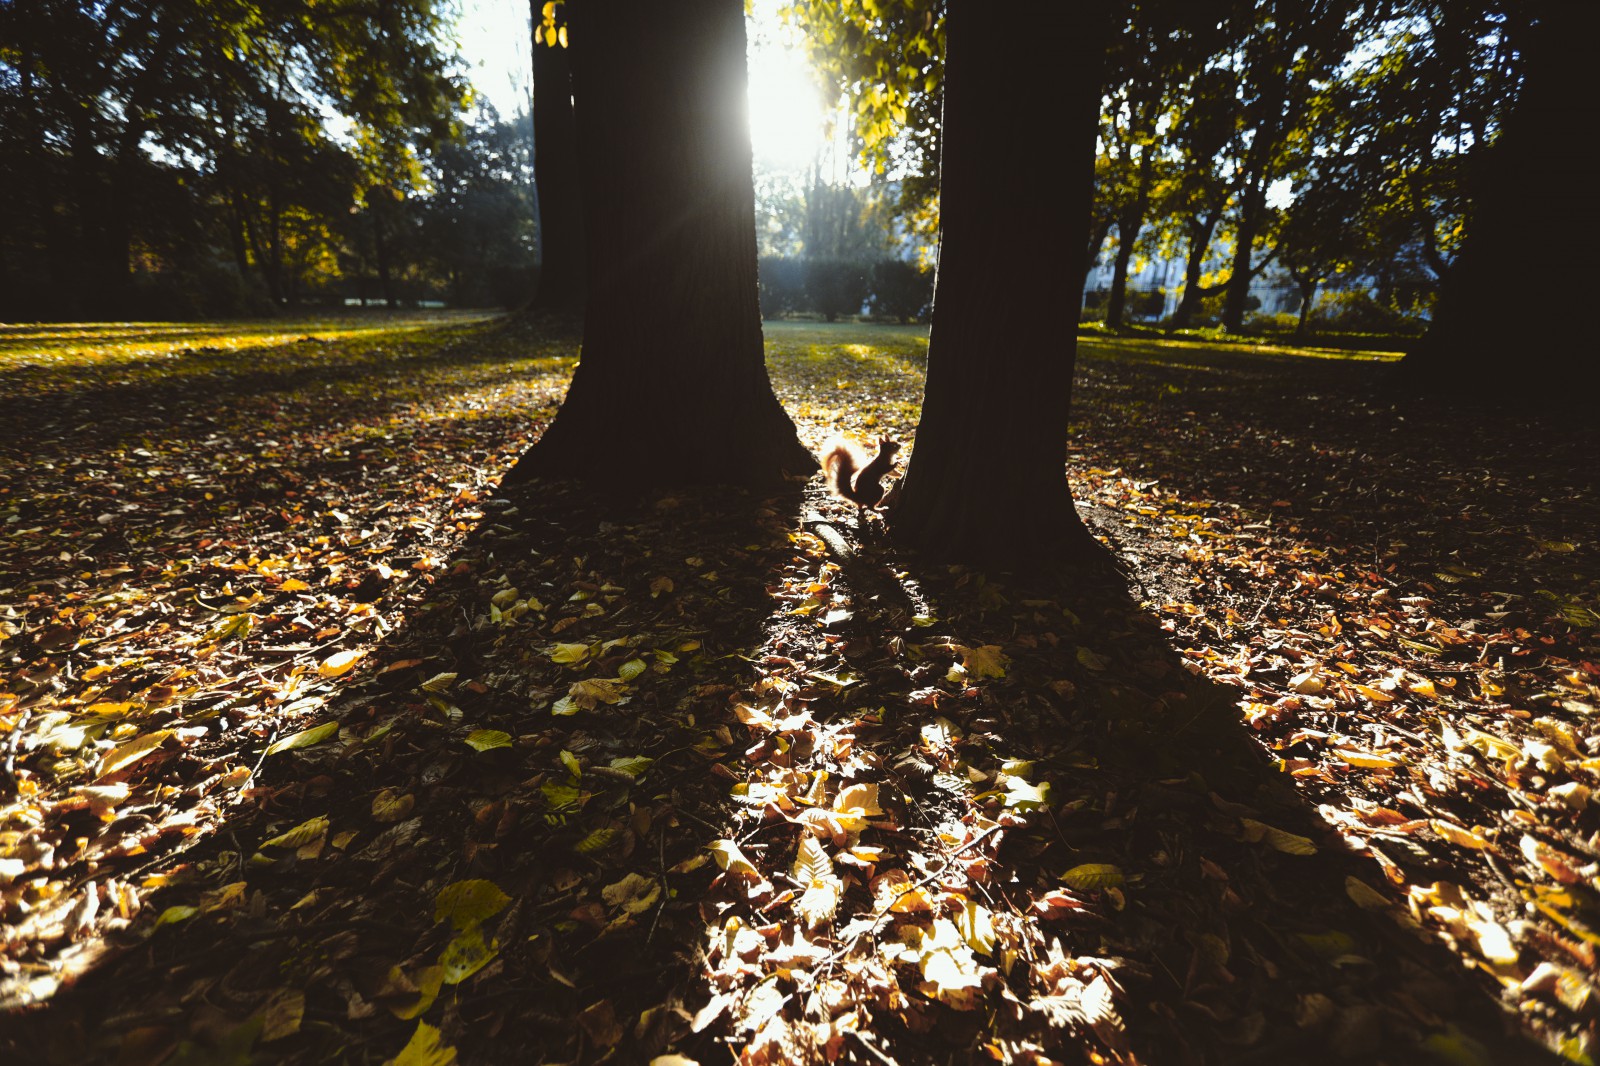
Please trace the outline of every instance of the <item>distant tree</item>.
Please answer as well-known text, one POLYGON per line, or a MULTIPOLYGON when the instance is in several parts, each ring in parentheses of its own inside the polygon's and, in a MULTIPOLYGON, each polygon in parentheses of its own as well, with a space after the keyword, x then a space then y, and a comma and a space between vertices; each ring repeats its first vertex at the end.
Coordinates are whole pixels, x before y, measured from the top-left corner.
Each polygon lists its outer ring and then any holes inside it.
POLYGON ((1359 0, 1240 0, 1233 15, 1240 43, 1224 57, 1224 64, 1238 73, 1240 123, 1233 153, 1235 213, 1233 221, 1234 253, 1224 288, 1223 324, 1230 332, 1239 330, 1250 301, 1249 286, 1271 257, 1255 258, 1256 246, 1268 232, 1274 215, 1267 194, 1278 180, 1291 177, 1307 156, 1311 131, 1306 121, 1319 91, 1335 77, 1357 39, 1359 0))
POLYGON ((231 215, 223 232, 237 259, 251 262, 282 299, 290 293, 286 262, 293 230, 327 201, 325 182, 330 155, 321 119, 329 110, 390 145, 417 144, 446 132, 464 89, 447 71, 449 61, 440 46, 444 21, 431 0, 389 0, 374 11, 340 0, 310 14, 298 0, 267 0, 225 6, 190 0, 129 0, 108 4, 25 2, 0 4, 0 143, 8 160, 1 191, 12 211, 30 219, 25 245, 4 255, 7 271, 48 272, 48 280, 33 290, 54 295, 56 305, 32 313, 130 314, 136 250, 162 245, 164 222, 143 195, 162 184, 145 180, 161 168, 184 171, 192 212, 231 215))
POLYGON ((937 228, 944 43, 944 5, 936 0, 881 0, 868 4, 840 3, 835 0, 792 0, 784 8, 785 16, 799 29, 814 72, 850 110, 849 135, 866 170, 878 178, 895 180, 898 193, 897 211, 914 229, 937 228))
POLYGON ((926 389, 916 444, 890 526, 897 538, 938 557, 999 567, 1092 550, 1095 544, 1077 517, 1064 471, 1074 352, 1073 330, 1054 312, 1082 286, 1082 260, 1059 250, 1086 246, 1103 60, 1111 24, 1107 4, 1047 5, 1029 11, 1026 33, 976 0, 950 0, 942 124, 940 261, 936 281, 926 389), (1072 163, 1065 175, 1039 153, 1017 153, 1044 128, 1053 129, 1072 163))
POLYGON ((1298 340, 1306 338, 1311 311, 1319 287, 1335 275, 1354 273, 1358 264, 1366 261, 1366 249, 1371 240, 1367 225, 1369 214, 1368 201, 1358 173, 1326 161, 1299 184, 1276 235, 1277 258, 1299 288, 1300 306, 1295 335, 1298 340))
POLYGON ((1514 13, 1529 16, 1509 29, 1524 72, 1523 86, 1500 133, 1468 182, 1472 200, 1463 247, 1445 278, 1431 328, 1402 364, 1410 380, 1421 389, 1499 398, 1514 394, 1559 402, 1561 388, 1570 391, 1577 365, 1594 350, 1593 323, 1583 312, 1600 288, 1600 272, 1594 252, 1600 247, 1600 203, 1575 144, 1600 122, 1600 104, 1589 81, 1592 44, 1600 30, 1600 5, 1552 0, 1529 0, 1514 13))
POLYGON ((451 302, 457 306, 512 306, 525 302, 535 262, 535 244, 531 155, 530 118, 526 113, 502 122, 491 107, 483 107, 454 139, 438 147, 429 157, 427 194, 420 204, 422 231, 421 253, 445 278, 451 302))
POLYGON ((1174 154, 1175 178, 1166 185, 1155 213, 1163 220, 1164 237, 1184 254, 1184 280, 1180 298, 1169 324, 1174 329, 1189 328, 1204 298, 1221 290, 1220 283, 1207 286, 1203 281, 1213 238, 1233 196, 1224 154, 1235 136, 1236 76, 1225 68, 1206 64, 1185 80, 1174 96, 1178 103, 1166 139, 1174 154))
POLYGON ((757 289, 751 150, 746 112, 745 25, 741 0, 692 0, 666 12, 652 0, 612 0, 604 5, 575 5, 570 17, 588 266, 582 357, 556 419, 507 477, 512 483, 540 475, 617 481, 625 470, 630 484, 727 483, 772 487, 817 467, 772 391, 765 365, 757 289))

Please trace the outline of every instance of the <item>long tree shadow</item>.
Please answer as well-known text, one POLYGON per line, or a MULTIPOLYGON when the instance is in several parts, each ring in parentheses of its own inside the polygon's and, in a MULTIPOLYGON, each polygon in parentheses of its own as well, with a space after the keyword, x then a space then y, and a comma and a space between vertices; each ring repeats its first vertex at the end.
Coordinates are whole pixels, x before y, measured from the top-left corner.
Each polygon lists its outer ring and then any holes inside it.
MULTIPOLYGON (((846 618, 832 625, 840 665, 864 680, 844 693, 829 721, 858 719, 855 743, 875 753, 883 768, 879 797, 896 796, 897 831, 918 835, 933 870, 932 913, 891 913, 858 899, 852 917, 874 916, 876 944, 845 955, 848 964, 870 972, 876 950, 892 957, 940 915, 987 908, 998 938, 988 958, 1009 959, 984 977, 986 1010, 929 982, 902 981, 904 1009, 874 1014, 871 1046, 894 1061, 953 1061, 1040 1053, 1077 1060, 1091 1047, 1159 1062, 1334 1061, 1544 1061, 1545 1052, 1515 1036, 1516 1021, 1492 1005, 1493 982, 1463 974, 1457 956, 1419 929, 1295 789, 1241 721, 1236 690, 1200 677, 1117 580, 1080 574, 1065 583, 1036 580, 1000 585, 977 574, 928 567, 892 553, 850 550, 821 523, 814 524, 843 567, 832 583, 846 618), (1090 1004, 1100 980, 1115 988, 1116 1011, 1098 1016, 1090 1004), (995 833, 958 863, 954 856, 995 833)), ((782 967, 761 969, 738 984, 750 994, 782 967)), ((795 1020, 814 1040, 827 1018, 795 1020)), ((764 1030, 754 1038, 757 1051, 782 1044, 764 1030)), ((986 960, 969 939, 980 974, 986 960)))
POLYGON ((269 1045, 274 1059, 319 1061, 361 1045, 382 1058, 397 1053, 424 1018, 442 1026, 467 1062, 593 1057, 622 1040, 658 1044, 684 1026, 672 998, 685 992, 704 926, 692 881, 708 878, 705 848, 726 820, 726 778, 707 774, 732 744, 728 695, 748 672, 743 660, 762 645, 773 585, 789 558, 794 502, 669 495, 642 502, 595 499, 568 486, 539 484, 514 497, 488 500, 485 517, 409 624, 384 640, 318 718, 338 724, 338 739, 269 756, 251 798, 168 879, 158 907, 184 922, 123 935, 123 953, 44 1005, 9 1019, 9 1050, 51 1061, 156 1061, 175 1049, 183 1062, 269 1045), (441 894, 453 883, 459 893, 454 911, 441 894))

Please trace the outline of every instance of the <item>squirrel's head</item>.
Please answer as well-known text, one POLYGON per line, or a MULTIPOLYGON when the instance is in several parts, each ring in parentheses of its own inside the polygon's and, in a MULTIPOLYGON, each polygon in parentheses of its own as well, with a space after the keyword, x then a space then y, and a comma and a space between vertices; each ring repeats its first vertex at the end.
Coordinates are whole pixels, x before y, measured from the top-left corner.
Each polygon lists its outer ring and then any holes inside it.
POLYGON ((892 455, 896 454, 901 447, 900 443, 885 436, 880 436, 878 443, 878 451, 892 455))

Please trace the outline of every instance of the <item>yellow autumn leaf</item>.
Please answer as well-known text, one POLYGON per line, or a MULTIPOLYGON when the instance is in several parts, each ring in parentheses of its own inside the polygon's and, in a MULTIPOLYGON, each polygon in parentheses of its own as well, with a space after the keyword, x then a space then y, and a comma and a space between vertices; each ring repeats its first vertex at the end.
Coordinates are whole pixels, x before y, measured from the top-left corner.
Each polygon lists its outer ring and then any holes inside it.
POLYGON ((325 678, 333 678, 341 676, 349 671, 367 654, 361 650, 347 650, 338 652, 324 660, 317 668, 318 674, 325 678))
POLYGON ((984 645, 977 648, 958 647, 965 669, 978 676, 999 678, 1005 676, 1005 668, 1010 659, 1004 654, 1000 645, 984 645))
POLYGON ((581 707, 589 708, 598 703, 615 704, 621 701, 625 692, 625 686, 620 682, 609 679, 591 678, 572 683, 567 697, 581 707))
POLYGON ((1402 760, 1394 756, 1339 749, 1335 753, 1337 757, 1352 767, 1375 769, 1395 768, 1403 765, 1402 760))
POLYGON ((301 989, 284 989, 274 994, 269 1000, 263 1012, 263 1021, 260 1038, 263 1043, 271 1042, 297 1033, 300 1029, 305 1007, 305 995, 301 989))
POLYGON ((584 643, 555 643, 548 651, 549 658, 556 663, 570 664, 580 662, 591 654, 591 645, 584 643))
POLYGON ((835 799, 833 806, 834 811, 851 813, 861 817, 876 817, 885 814, 878 802, 878 785, 874 783, 862 783, 849 786, 841 790, 835 799))
POLYGON ((1063 873, 1060 879, 1076 891, 1093 891, 1122 885, 1125 878, 1120 868, 1113 864, 1097 863, 1089 863, 1076 866, 1063 873))
POLYGON ((434 921, 441 923, 448 920, 455 929, 463 930, 476 925, 498 913, 510 902, 510 898, 494 882, 482 879, 469 879, 446 885, 436 896, 434 921))
POLYGON ((279 739, 267 748, 266 754, 270 755, 289 750, 301 749, 316 745, 336 734, 339 728, 338 721, 330 721, 279 739))
POLYGON ((1284 853, 1304 856, 1314 854, 1317 850, 1315 844, 1308 838, 1282 830, 1249 818, 1241 818, 1245 840, 1254 843, 1265 843, 1273 849, 1284 853))
POLYGON ((309 590, 311 586, 302 580, 294 578, 288 578, 279 587, 279 591, 286 592, 292 592, 305 591, 309 590))
POLYGON ((99 767, 98 776, 103 777, 123 769, 146 757, 175 735, 174 730, 161 730, 132 739, 114 748, 104 756, 99 767))
POLYGON ((458 984, 470 977, 494 959, 499 952, 496 941, 486 940, 480 925, 474 924, 457 933, 440 954, 438 963, 443 970, 443 983, 451 985, 458 984))
POLYGON ((512 746, 512 739, 508 733, 498 730, 480 729, 472 732, 465 739, 465 743, 477 751, 481 752, 499 748, 507 748, 512 746))
POLYGON ((393 789, 385 789, 372 799, 371 812, 374 819, 381 823, 393 823, 404 819, 414 807, 415 797, 410 793, 402 794, 393 789))
POLYGON ((759 874, 755 866, 747 859, 733 840, 719 840, 707 846, 707 850, 711 851, 719 867, 729 873, 758 878, 759 874))
POLYGON ((1442 820, 1432 819, 1428 823, 1435 833, 1448 842, 1468 849, 1481 850, 1489 848, 1493 845, 1488 839, 1475 831, 1463 828, 1442 820))
POLYGON ((1350 875, 1345 878, 1346 895, 1359 907, 1366 910, 1384 910, 1390 906, 1391 901, 1360 878, 1350 875))
POLYGON ((384 1066, 452 1066, 457 1060, 457 1052, 453 1047, 443 1044, 440 1030, 419 1020, 418 1027, 407 1044, 395 1058, 385 1061, 384 1066))
POLYGON ((327 816, 317 816, 284 833, 264 841, 260 846, 264 848, 272 847, 299 848, 325 835, 331 822, 327 816))
POLYGON ((649 909, 661 896, 661 883, 655 879, 636 873, 629 873, 624 878, 602 888, 601 897, 607 905, 628 915, 636 915, 649 909))

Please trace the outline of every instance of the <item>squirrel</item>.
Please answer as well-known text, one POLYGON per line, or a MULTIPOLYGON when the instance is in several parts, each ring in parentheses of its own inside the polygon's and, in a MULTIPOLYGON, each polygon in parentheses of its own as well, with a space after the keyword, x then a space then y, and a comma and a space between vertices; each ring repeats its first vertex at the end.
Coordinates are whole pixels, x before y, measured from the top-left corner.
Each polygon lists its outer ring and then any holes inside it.
POLYGON ((840 496, 855 503, 863 509, 877 506, 886 494, 881 480, 893 468, 896 454, 902 445, 886 437, 879 437, 877 454, 863 465, 864 455, 849 442, 840 440, 824 453, 822 465, 830 487, 840 496))

